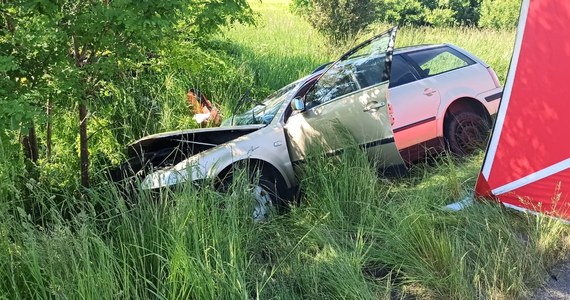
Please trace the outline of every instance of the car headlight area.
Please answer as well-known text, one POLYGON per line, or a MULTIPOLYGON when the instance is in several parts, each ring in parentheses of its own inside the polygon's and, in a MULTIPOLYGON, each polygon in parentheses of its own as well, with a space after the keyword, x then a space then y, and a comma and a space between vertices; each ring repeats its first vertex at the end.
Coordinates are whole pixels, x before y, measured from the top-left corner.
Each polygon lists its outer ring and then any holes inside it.
POLYGON ((181 183, 203 179, 207 178, 207 169, 194 161, 189 162, 183 162, 170 169, 158 170, 146 176, 141 185, 143 189, 151 190, 156 189, 173 186, 181 183))

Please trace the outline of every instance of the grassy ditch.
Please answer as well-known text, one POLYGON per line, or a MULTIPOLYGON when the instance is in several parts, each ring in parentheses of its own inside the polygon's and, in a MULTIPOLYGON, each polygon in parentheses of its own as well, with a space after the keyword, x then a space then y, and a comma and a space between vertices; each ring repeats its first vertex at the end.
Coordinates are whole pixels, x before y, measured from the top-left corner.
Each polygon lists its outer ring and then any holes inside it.
POLYGON ((0 293, 7 298, 87 298, 232 299, 243 298, 318 299, 325 298, 362 299, 387 299, 409 296, 437 299, 508 299, 525 297, 543 281, 547 269, 568 247, 566 226, 546 218, 514 213, 492 203, 481 203, 459 213, 444 211, 441 207, 457 198, 456 190, 464 194, 464 183, 472 183, 479 158, 459 163, 443 156, 434 162, 417 165, 410 176, 399 179, 378 179, 376 170, 360 150, 353 148, 334 160, 318 156, 310 159, 303 169, 303 197, 300 205, 291 207, 288 212, 261 223, 251 221, 252 206, 247 185, 239 180, 227 194, 220 194, 207 188, 197 189, 192 185, 153 196, 141 191, 136 205, 126 205, 126 200, 112 187, 91 191, 91 204, 64 219, 48 198, 38 199, 51 208, 48 226, 39 226, 21 209, 15 208, 16 213, 3 212, 0 230, 0 293))

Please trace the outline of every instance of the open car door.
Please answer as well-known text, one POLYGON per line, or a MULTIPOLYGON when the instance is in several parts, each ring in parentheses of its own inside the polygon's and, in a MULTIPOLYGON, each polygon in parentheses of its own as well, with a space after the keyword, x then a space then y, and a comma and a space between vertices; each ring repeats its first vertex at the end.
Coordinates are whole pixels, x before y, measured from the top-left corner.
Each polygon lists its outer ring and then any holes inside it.
POLYGON ((371 158, 378 163, 380 168, 403 167, 404 163, 395 144, 388 110, 387 97, 393 50, 397 28, 394 28, 362 43, 345 54, 338 60, 330 65, 313 86, 303 97, 303 105, 298 106, 299 101, 293 100, 294 113, 287 121, 285 126, 289 151, 292 163, 303 161, 315 143, 332 154, 339 153, 350 143, 349 138, 366 150, 371 158))

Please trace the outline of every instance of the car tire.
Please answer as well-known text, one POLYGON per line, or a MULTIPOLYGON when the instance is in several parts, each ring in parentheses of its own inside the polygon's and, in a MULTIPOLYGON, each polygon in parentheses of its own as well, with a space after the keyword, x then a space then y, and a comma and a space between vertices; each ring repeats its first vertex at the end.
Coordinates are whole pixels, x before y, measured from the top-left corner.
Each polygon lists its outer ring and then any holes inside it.
POLYGON ((450 151, 454 154, 461 156, 470 154, 479 149, 484 149, 490 132, 490 126, 487 118, 471 111, 465 111, 456 114, 449 117, 449 121, 446 125, 445 138, 450 151))
POLYGON ((278 211, 283 204, 283 200, 280 196, 280 188, 281 184, 278 179, 262 175, 257 182, 250 183, 254 202, 253 205, 253 221, 258 222, 267 220, 272 211, 278 211))
MULTIPOLYGON (((252 217, 255 223, 267 220, 272 212, 276 211, 279 212, 284 206, 286 202, 285 198, 283 196, 286 189, 284 180, 278 175, 276 175, 270 170, 265 169, 261 166, 250 166, 248 169, 248 177, 249 185, 252 195, 253 207, 252 217)), ((218 187, 218 190, 222 192, 227 192, 233 180, 233 173, 231 170, 230 173, 225 175, 221 183, 218 187)))

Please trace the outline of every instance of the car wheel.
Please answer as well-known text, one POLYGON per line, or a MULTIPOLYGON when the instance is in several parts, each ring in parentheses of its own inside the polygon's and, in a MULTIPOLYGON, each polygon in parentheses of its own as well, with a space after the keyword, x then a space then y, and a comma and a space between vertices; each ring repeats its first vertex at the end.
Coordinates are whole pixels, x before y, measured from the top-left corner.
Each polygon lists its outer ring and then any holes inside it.
MULTIPOLYGON (((285 201, 282 197, 285 186, 284 182, 278 175, 276 176, 267 170, 258 171, 258 168, 251 168, 248 172, 249 188, 252 196, 253 206, 252 218, 256 222, 267 220, 270 215, 273 211, 278 211, 282 208, 285 201)), ((223 192, 227 192, 233 179, 233 174, 231 173, 226 175, 218 189, 223 192)))
POLYGON ((472 153, 476 150, 485 148, 490 128, 487 118, 470 111, 466 111, 457 114, 450 117, 449 121, 446 127, 445 138, 451 152, 458 155, 464 155, 472 153))
POLYGON ((253 198, 253 220, 256 222, 267 220, 271 212, 275 211, 280 202, 276 181, 271 181, 266 178, 260 178, 258 183, 254 183, 250 184, 253 198))

